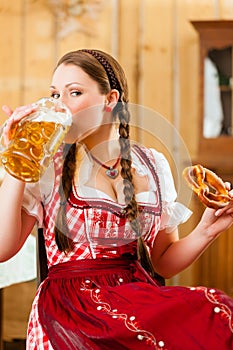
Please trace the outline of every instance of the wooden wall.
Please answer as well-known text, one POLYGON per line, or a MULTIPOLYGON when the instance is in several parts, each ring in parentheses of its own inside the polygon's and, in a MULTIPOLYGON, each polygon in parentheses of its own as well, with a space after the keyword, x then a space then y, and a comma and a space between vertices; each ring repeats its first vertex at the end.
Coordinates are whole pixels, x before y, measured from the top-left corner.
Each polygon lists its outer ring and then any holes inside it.
MULTIPOLYGON (((122 64, 127 74, 130 87, 130 97, 132 104, 139 106, 131 122, 138 127, 138 141, 160 149, 166 153, 171 163, 180 198, 184 199, 184 203, 196 211, 188 223, 181 226, 181 236, 185 235, 195 224, 200 216, 202 209, 191 197, 191 192, 182 184, 181 173, 183 167, 196 157, 198 137, 198 106, 199 102, 198 85, 199 80, 198 61, 198 37, 189 20, 214 19, 233 19, 233 2, 229 0, 104 0, 95 1, 89 0, 83 1, 91 6, 95 3, 96 8, 89 14, 85 12, 83 16, 69 14, 69 10, 62 7, 63 2, 69 5, 69 1, 55 0, 0 0, 0 106, 7 103, 13 108, 21 104, 32 102, 42 96, 47 95, 53 68, 58 58, 67 51, 82 48, 99 48, 112 53, 122 64)), ((169 283, 189 284, 204 283, 208 284, 215 279, 202 273, 210 262, 208 256, 202 260, 173 279, 169 283)), ((224 275, 224 265, 216 285, 231 293, 233 283, 232 270, 224 275)), ((5 338, 9 333, 9 325, 15 315, 5 306, 5 338)), ((0 111, 0 123, 6 118, 0 111)), ((23 322, 22 334, 25 331, 23 322)), ((9 300, 9 293, 5 298, 9 300)))

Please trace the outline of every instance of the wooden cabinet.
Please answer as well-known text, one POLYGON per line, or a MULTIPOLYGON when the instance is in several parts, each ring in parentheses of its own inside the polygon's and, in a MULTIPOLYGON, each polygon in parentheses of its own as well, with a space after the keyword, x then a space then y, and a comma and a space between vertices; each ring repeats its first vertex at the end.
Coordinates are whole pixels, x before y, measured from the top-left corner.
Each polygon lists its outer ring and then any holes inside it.
POLYGON ((198 156, 197 154, 198 161, 208 167, 217 170, 215 171, 224 170, 225 174, 233 173, 233 114, 232 93, 233 37, 233 21, 227 20, 209 20, 205 21, 191 21, 192 24, 199 34, 200 42, 200 54, 199 58, 200 68, 200 84, 199 88, 200 96, 199 129, 198 156))
MULTIPOLYGON (((226 181, 233 183, 233 89, 232 81, 233 69, 233 21, 225 20, 209 20, 205 21, 191 21, 192 24, 199 34, 199 62, 200 66, 199 73, 199 108, 198 125, 199 125, 197 158, 193 159, 193 163, 199 163, 213 170, 226 181)), ((198 277, 197 284, 218 288, 233 296, 233 226, 218 238, 199 259, 197 263, 197 275, 198 277)), ((200 215, 204 209, 203 205, 196 198, 195 212, 200 215)))

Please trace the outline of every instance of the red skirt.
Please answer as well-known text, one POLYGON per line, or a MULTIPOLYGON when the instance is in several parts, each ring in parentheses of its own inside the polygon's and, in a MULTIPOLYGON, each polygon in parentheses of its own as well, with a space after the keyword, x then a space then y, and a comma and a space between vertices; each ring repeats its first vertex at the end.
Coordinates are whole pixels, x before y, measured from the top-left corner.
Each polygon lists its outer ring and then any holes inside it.
POLYGON ((138 262, 127 259, 97 259, 91 260, 72 261, 55 265, 50 268, 48 276, 43 284, 38 303, 39 317, 40 322, 52 345, 55 350, 110 350, 127 350, 131 349, 152 350, 233 350, 233 300, 225 294, 218 290, 199 287, 160 286, 144 271, 138 262))

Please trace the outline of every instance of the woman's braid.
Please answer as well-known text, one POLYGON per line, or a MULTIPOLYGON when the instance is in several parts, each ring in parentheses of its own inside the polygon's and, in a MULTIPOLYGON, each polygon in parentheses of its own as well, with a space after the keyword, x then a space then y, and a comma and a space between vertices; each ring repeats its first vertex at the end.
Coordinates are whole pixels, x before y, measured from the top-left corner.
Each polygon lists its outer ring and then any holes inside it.
POLYGON ((74 245, 72 240, 69 236, 69 231, 67 223, 66 210, 67 203, 72 187, 72 180, 74 175, 76 163, 76 144, 70 145, 66 145, 64 148, 64 154, 65 158, 62 173, 62 177, 59 188, 60 202, 60 206, 57 215, 55 225, 55 240, 60 251, 69 251, 73 249, 74 245))
POLYGON ((138 206, 135 197, 131 167, 132 162, 131 157, 131 149, 129 135, 129 125, 130 115, 127 103, 118 103, 115 114, 118 114, 119 123, 119 140, 121 151, 122 158, 121 161, 121 175, 123 179, 124 187, 124 191, 126 206, 126 212, 132 228, 136 233, 138 237, 138 255, 141 263, 143 267, 151 276, 151 277, 156 279, 156 274, 150 257, 147 248, 143 239, 141 236, 141 230, 140 223, 138 217, 138 206))
POLYGON ((123 179, 124 189, 124 193, 126 206, 125 211, 126 209, 127 216, 130 222, 132 227, 138 236, 140 235, 140 231, 139 224, 137 216, 138 216, 138 208, 135 196, 133 182, 133 178, 131 168, 132 163, 131 154, 131 149, 129 135, 129 124, 130 114, 128 108, 128 104, 124 102, 119 102, 117 108, 117 112, 119 120, 119 142, 121 150, 121 175, 123 179))

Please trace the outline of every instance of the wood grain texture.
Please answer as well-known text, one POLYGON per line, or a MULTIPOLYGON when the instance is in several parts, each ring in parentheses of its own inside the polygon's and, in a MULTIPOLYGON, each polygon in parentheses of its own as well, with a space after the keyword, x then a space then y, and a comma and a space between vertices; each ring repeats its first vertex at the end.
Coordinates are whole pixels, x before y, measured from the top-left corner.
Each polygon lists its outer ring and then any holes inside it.
MULTIPOLYGON (((131 102, 156 111, 169 123, 175 127, 186 145, 188 156, 195 160, 198 152, 199 131, 198 127, 200 98, 199 83, 199 39, 197 33, 190 23, 191 20, 214 19, 233 19, 233 8, 231 0, 197 0, 193 1, 181 0, 123 0, 107 1, 92 23, 86 22, 89 30, 70 30, 67 36, 61 37, 58 32, 59 21, 44 0, 26 0, 16 1, 0 0, 0 45, 1 49, 0 62, 0 106, 7 103, 14 108, 20 104, 29 103, 47 94, 53 68, 58 58, 67 51, 82 48, 99 48, 114 54, 124 67, 129 81, 131 102)), ((175 278, 170 280, 167 284, 201 284, 217 287, 233 294, 233 241, 232 230, 228 231, 193 265, 175 278)), ((26 320, 34 290, 34 283, 7 288, 4 292, 4 338, 19 337, 25 336, 26 320), (24 308, 21 298, 13 308, 9 306, 23 295, 26 299, 24 308)), ((151 133, 151 120, 147 119, 138 121, 136 114, 131 121, 141 130, 133 130, 134 138, 144 142, 149 146, 158 148, 165 152, 171 162, 177 184, 182 183, 181 174, 188 160, 187 154, 183 157, 179 146, 165 126, 159 131, 160 135, 155 135, 156 129, 151 133), (163 135, 162 142, 158 139, 163 135)), ((204 209, 196 199, 189 196, 186 204, 195 212, 189 221, 181 226, 181 237, 193 228, 204 209)), ((226 177, 232 179, 233 168, 227 170, 226 177)), ((0 123, 6 120, 4 114, 0 112, 0 123)))

